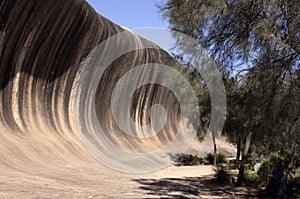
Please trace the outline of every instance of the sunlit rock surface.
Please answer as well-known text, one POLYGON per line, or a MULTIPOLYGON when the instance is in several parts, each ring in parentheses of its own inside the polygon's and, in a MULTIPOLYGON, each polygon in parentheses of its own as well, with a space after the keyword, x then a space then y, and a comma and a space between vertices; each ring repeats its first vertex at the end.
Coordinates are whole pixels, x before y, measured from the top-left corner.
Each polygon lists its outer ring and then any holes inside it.
MULTIPOLYGON (((141 138, 129 135, 123 132, 116 123, 112 114, 111 101, 113 90, 120 78, 128 71, 137 66, 149 63, 156 63, 171 66, 176 63, 168 54, 157 46, 146 40, 138 37, 131 32, 122 28, 96 13, 84 0, 53 0, 49 1, 39 0, 1 0, 0 5, 0 130, 0 167, 24 170, 31 168, 25 168, 27 163, 32 162, 46 163, 76 159, 88 162, 91 158, 84 139, 89 139, 96 142, 92 134, 85 134, 84 129, 90 128, 80 124, 95 122, 99 123, 106 137, 116 146, 129 153, 154 151, 162 148, 174 139, 178 125, 180 109, 178 102, 174 94, 164 87, 156 84, 148 84, 137 89, 132 96, 128 108, 132 120, 139 126, 147 125, 151 122, 148 114, 152 104, 160 104, 165 108, 167 119, 163 129, 154 136, 141 138), (92 74, 93 67, 89 67, 87 56, 100 44, 109 38, 123 32, 127 35, 123 40, 129 40, 139 46, 139 50, 129 52, 115 59, 106 69, 98 82, 94 82, 96 86, 94 95, 89 95, 84 86, 94 80, 82 75, 83 71, 92 74), (91 111, 96 113, 96 121, 81 110, 93 103, 93 111, 87 108, 87 112, 91 111)), ((107 52, 112 53, 126 47, 127 43, 121 40, 98 50, 98 57, 105 56, 107 52)), ((146 75, 133 80, 137 82, 146 80, 150 77, 146 75)), ((135 132, 134 125, 131 130, 138 135, 144 132, 135 132)))

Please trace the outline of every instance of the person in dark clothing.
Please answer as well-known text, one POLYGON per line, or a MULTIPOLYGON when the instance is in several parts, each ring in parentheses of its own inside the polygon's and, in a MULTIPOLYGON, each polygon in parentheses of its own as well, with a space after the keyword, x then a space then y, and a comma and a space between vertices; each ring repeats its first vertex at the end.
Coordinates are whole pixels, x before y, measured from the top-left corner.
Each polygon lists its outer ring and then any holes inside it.
POLYGON ((269 196, 269 199, 285 199, 287 198, 286 194, 287 190, 287 187, 285 182, 283 179, 284 174, 282 168, 278 168, 272 171, 272 177, 268 184, 266 188, 266 190, 269 196))

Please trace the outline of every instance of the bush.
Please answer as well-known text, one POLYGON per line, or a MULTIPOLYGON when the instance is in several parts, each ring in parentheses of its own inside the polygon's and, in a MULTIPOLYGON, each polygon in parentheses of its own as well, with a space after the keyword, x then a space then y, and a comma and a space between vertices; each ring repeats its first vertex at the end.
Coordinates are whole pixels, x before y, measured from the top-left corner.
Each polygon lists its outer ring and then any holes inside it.
POLYGON ((271 167, 272 165, 273 169, 278 168, 282 168, 286 170, 288 169, 288 167, 290 160, 289 160, 283 156, 280 155, 276 153, 275 153, 271 155, 269 161, 270 159, 271 167))
POLYGON ((272 170, 269 160, 264 160, 261 164, 261 165, 257 173, 257 179, 258 183, 267 184, 269 179, 270 173, 271 175, 272 170))
POLYGON ((245 186, 256 187, 259 185, 259 178, 256 172, 251 170, 247 170, 244 172, 244 176, 243 176, 245 184, 247 185, 245 186))
POLYGON ((203 159, 196 156, 195 156, 188 154, 179 154, 175 160, 176 167, 177 166, 192 166, 199 165, 204 163, 203 159))
POLYGON ((192 165, 199 165, 204 163, 204 162, 203 158, 200 158, 196 156, 193 156, 192 163, 192 165))
POLYGON ((214 167, 215 174, 214 176, 216 181, 222 183, 231 183, 231 175, 227 167, 221 165, 219 166, 215 168, 214 167))
POLYGON ((208 153, 205 159, 207 161, 208 161, 209 164, 213 165, 214 163, 214 155, 210 153, 208 153))
POLYGON ((220 153, 218 154, 217 155, 217 159, 216 157, 217 161, 217 164, 224 163, 225 163, 225 155, 220 153))
POLYGON ((291 169, 289 166, 289 162, 288 158, 286 158, 276 153, 275 153, 271 155, 270 154, 270 158, 263 161, 257 173, 258 177, 258 181, 263 184, 266 184, 268 181, 271 174, 273 170, 277 168, 282 168, 284 171, 286 175, 287 173, 290 177, 291 175, 291 169))
MULTIPOLYGON (((217 164, 225 163, 225 155, 223 154, 219 154, 221 153, 217 154, 216 160, 217 164)), ((207 160, 209 164, 213 165, 214 163, 214 155, 212 153, 208 153, 205 159, 206 159, 206 162, 207 160)))

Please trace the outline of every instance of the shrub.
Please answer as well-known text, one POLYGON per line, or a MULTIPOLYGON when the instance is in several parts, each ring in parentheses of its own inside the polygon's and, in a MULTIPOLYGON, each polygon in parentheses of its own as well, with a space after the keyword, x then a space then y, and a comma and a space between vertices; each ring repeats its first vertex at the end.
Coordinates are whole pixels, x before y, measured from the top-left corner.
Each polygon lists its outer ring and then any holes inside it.
POLYGON ((278 168, 280 168, 278 167, 285 169, 285 171, 288 167, 289 163, 289 161, 291 161, 286 158, 276 153, 275 153, 271 155, 269 161, 270 159, 271 167, 272 165, 273 169, 278 168))
POLYGON ((269 179, 269 175, 271 174, 272 170, 269 160, 264 160, 261 164, 261 165, 257 173, 257 179, 259 183, 267 184, 265 183, 267 183, 269 179))
POLYGON ((209 164, 213 165, 214 163, 214 155, 210 153, 208 153, 205 159, 207 161, 208 161, 209 164))
POLYGON ((225 163, 225 155, 220 153, 218 154, 217 155, 217 159, 216 157, 217 161, 217 164, 224 163, 225 163))
POLYGON ((216 181, 222 183, 231 183, 231 175, 227 167, 220 165, 218 167, 214 168, 215 174, 214 176, 216 181))
POLYGON ((203 158, 200 158, 196 156, 193 156, 192 163, 192 165, 199 165, 204 163, 204 162, 203 158))
POLYGON ((175 161, 177 167, 178 166, 193 166, 197 165, 202 164, 204 163, 203 159, 196 156, 195 156, 188 154, 181 154, 177 155, 177 157, 175 161))
POLYGON ((243 176, 245 184, 247 185, 245 186, 256 187, 257 187, 259 183, 259 178, 256 172, 251 170, 247 170, 244 172, 244 176, 243 176))
MULTIPOLYGON (((217 164, 224 163, 225 163, 225 155, 220 153, 218 154, 217 155, 216 160, 217 164)), ((208 153, 205 159, 206 159, 207 162, 212 165, 214 164, 214 155, 212 153, 208 153)))
POLYGON ((265 184, 268 182, 269 178, 269 177, 274 169, 279 168, 283 168, 286 174, 291 172, 289 166, 289 161, 288 159, 283 157, 276 153, 275 153, 271 155, 269 159, 263 161, 257 173, 259 182, 265 184))

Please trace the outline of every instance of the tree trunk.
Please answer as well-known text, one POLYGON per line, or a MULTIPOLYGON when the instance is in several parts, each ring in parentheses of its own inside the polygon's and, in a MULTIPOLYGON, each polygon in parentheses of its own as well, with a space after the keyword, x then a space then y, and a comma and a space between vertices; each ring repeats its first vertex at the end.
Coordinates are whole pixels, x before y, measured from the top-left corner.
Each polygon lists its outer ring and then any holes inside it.
POLYGON ((214 146, 214 166, 217 166, 217 148, 215 143, 214 146))
POLYGON ((241 137, 239 133, 237 143, 237 151, 235 164, 235 168, 238 169, 239 168, 239 164, 241 151, 241 137))
POLYGON ((244 179, 243 175, 244 177, 245 164, 247 157, 251 141, 252 132, 249 132, 249 134, 247 136, 245 144, 244 152, 243 152, 241 164, 239 170, 237 182, 238 185, 241 185, 244 179))
POLYGON ((213 155, 214 157, 214 166, 217 166, 217 151, 216 138, 214 133, 211 129, 210 131, 212 136, 212 138, 214 149, 213 155))

